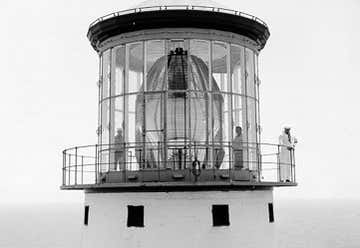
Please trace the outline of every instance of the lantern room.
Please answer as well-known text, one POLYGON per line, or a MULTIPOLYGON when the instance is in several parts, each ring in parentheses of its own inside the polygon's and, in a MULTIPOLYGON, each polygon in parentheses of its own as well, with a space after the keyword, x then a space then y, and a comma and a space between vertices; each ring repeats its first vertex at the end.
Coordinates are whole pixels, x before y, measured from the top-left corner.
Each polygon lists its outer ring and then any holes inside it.
POLYGON ((69 189, 104 186, 119 187, 123 185, 136 187, 143 182, 155 186, 160 182, 173 183, 184 186, 211 182, 224 185, 256 185, 281 186, 296 185, 295 174, 294 150, 289 148, 287 161, 281 160, 282 144, 261 144, 261 138, 258 57, 270 34, 267 25, 259 18, 237 11, 227 9, 210 2, 196 1, 186 4, 177 4, 172 1, 148 1, 134 9, 113 13, 98 19, 89 26, 88 37, 93 47, 99 56, 99 98, 97 134, 98 140, 96 145, 71 148, 63 151, 63 188, 69 189), (286 178, 282 171, 282 167, 286 167, 286 178))

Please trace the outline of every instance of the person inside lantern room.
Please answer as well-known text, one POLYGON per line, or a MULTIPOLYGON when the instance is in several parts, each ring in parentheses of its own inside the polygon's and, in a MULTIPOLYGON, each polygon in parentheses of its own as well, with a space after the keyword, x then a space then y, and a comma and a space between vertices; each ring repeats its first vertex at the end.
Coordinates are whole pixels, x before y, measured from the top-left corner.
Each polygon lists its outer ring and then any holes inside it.
POLYGON ((282 134, 279 137, 279 143, 280 147, 279 151, 279 155, 280 177, 280 181, 285 182, 290 182, 291 180, 291 169, 293 162, 293 150, 297 142, 296 138, 291 136, 290 131, 290 127, 285 127, 282 134))
POLYGON ((236 134, 232 142, 233 153, 234 163, 234 168, 237 169, 242 169, 244 168, 243 163, 243 146, 242 129, 240 126, 236 126, 235 130, 236 134))
POLYGON ((124 148, 124 142, 123 131, 120 127, 119 129, 118 127, 117 132, 114 138, 114 164, 112 164, 112 170, 117 170, 118 167, 121 170, 126 168, 122 168, 124 164, 125 153, 124 148))

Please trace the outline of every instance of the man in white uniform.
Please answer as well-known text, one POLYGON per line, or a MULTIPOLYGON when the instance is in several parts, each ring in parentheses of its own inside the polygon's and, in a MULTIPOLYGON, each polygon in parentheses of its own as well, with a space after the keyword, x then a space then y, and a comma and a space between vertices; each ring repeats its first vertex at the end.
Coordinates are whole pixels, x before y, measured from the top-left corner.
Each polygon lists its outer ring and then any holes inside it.
POLYGON ((283 133, 279 136, 280 154, 279 152, 280 172, 280 181, 285 182, 290 182, 291 180, 291 169, 293 161, 292 154, 293 156, 293 150, 297 142, 296 138, 292 137, 290 134, 290 129, 289 127, 285 127, 283 133))

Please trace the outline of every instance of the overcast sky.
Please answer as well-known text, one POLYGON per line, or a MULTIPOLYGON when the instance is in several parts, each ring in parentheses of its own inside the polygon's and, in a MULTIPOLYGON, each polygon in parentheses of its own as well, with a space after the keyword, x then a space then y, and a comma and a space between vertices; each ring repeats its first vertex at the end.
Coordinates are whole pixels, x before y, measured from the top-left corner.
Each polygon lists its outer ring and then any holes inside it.
MULTIPOLYGON (((2 0, 0 9, 1 55, 0 65, 1 77, 0 104, 1 121, 0 158, 0 203, 25 202, 82 202, 83 192, 60 191, 62 158, 61 152, 65 147, 96 143, 98 58, 86 37, 88 26, 97 17, 119 10, 128 8, 138 2, 113 0, 62 1, 36 0, 28 1, 2 0)), ((300 140, 296 151, 298 188, 275 189, 275 198, 360 198, 360 164, 357 156, 360 152, 359 137, 360 119, 359 115, 360 99, 359 95, 360 21, 360 0, 331 1, 327 0, 313 1, 309 0, 295 1, 226 0, 218 2, 231 8, 253 14, 266 21, 270 28, 271 36, 260 57, 261 99, 261 122, 263 129, 262 141, 276 144, 283 125, 293 126, 293 134, 300 140)))

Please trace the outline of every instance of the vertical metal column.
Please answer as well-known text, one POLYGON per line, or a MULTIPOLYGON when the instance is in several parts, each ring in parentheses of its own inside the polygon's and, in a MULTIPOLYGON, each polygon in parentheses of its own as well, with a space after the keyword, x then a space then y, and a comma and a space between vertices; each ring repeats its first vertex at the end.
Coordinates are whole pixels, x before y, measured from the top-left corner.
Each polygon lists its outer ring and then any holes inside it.
POLYGON ((77 159, 78 161, 77 157, 77 153, 78 147, 75 147, 75 180, 74 181, 76 186, 77 184, 77 159))
POLYGON ((229 43, 226 43, 227 57, 227 75, 228 91, 227 95, 228 99, 228 138, 228 147, 229 153, 228 151, 229 161, 229 178, 231 182, 231 178, 232 160, 233 156, 231 147, 232 147, 233 134, 232 127, 233 122, 232 109, 233 104, 232 103, 233 98, 232 95, 232 91, 231 62, 231 47, 229 43))

